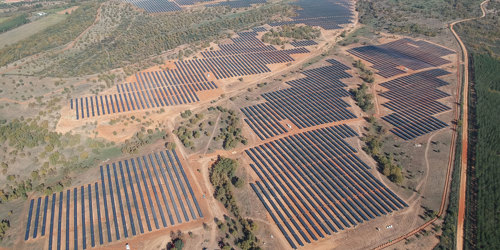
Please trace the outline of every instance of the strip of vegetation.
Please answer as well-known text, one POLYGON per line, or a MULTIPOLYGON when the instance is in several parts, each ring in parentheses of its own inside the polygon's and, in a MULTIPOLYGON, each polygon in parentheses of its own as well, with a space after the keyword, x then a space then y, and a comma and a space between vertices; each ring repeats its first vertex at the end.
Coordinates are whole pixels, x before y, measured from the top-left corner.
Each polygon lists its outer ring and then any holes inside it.
POLYGON ((457 126, 457 131, 455 149, 455 153, 454 164, 451 178, 450 191, 448 205, 442 226, 442 232, 439 237, 440 241, 438 245, 433 249, 438 250, 455 249, 456 237, 457 221, 458 209, 459 193, 461 173, 461 130, 459 126, 457 126))
POLYGON ((394 155, 381 152, 382 144, 382 137, 385 133, 383 127, 377 123, 375 117, 368 118, 370 126, 366 134, 361 140, 365 142, 365 146, 363 146, 363 150, 369 155, 376 161, 380 171, 392 181, 398 184, 402 184, 404 177, 402 171, 402 167, 394 162, 394 155))
POLYGON ((365 112, 369 110, 373 109, 374 105, 373 104, 373 95, 368 93, 368 86, 364 83, 363 83, 356 89, 351 89, 350 91, 353 96, 355 100, 357 105, 365 112))
POLYGON ((233 249, 237 247, 244 250, 251 249, 260 249, 259 241, 254 234, 256 228, 256 224, 252 220, 243 218, 240 214, 237 204, 232 192, 233 186, 242 186, 242 182, 234 174, 238 166, 236 161, 229 158, 219 157, 210 169, 210 180, 215 189, 214 193, 214 197, 221 202, 224 206, 234 217, 224 215, 224 221, 217 219, 215 220, 220 231, 224 233, 226 237, 219 241, 219 246, 223 249, 233 249), (233 245, 227 241, 233 239, 233 245))
MULTIPOLYGON (((468 248, 493 249, 500 249, 500 243, 500 209, 500 172, 498 166, 500 158, 500 76, 498 73, 500 70, 500 60, 487 55, 475 54, 473 57, 475 90, 477 94, 477 104, 476 108, 477 120, 477 127, 470 129, 477 129, 477 137, 475 175, 477 178, 477 200, 466 206, 475 206, 477 213, 477 224, 473 233, 477 235, 477 242, 468 242, 468 248)), ((468 215, 466 225, 473 223, 468 215)), ((473 226, 467 230, 474 230, 473 226)))
POLYGON ((289 42, 289 39, 285 39, 288 38, 298 40, 310 40, 315 39, 319 37, 321 33, 319 29, 309 26, 284 25, 276 30, 274 28, 269 31, 262 36, 262 41, 266 43, 277 45, 283 45, 289 42))
POLYGON ((83 4, 77 9, 69 15, 67 19, 44 30, 26 39, 0 49, 0 66, 16 61, 22 58, 36 54, 68 43, 73 40, 89 26, 93 23, 100 3, 96 1, 91 1, 83 4))
POLYGON ((18 15, 17 15, 6 20, 2 22, 0 22, 0 33, 2 33, 20 26, 29 22, 28 15, 29 14, 23 13, 18 15))
POLYGON ((366 68, 365 64, 360 60, 358 60, 353 63, 353 64, 354 67, 358 68, 359 72, 360 70, 360 78, 364 81, 368 83, 373 83, 374 81, 374 79, 373 72, 366 68))
POLYGON ((146 145, 152 144, 154 142, 160 139, 165 139, 167 138, 165 130, 160 130, 159 128, 155 128, 155 130, 151 129, 147 129, 146 131, 141 131, 136 133, 132 138, 125 140, 125 141, 121 148, 121 152, 124 154, 134 154, 138 153, 140 149, 146 145))

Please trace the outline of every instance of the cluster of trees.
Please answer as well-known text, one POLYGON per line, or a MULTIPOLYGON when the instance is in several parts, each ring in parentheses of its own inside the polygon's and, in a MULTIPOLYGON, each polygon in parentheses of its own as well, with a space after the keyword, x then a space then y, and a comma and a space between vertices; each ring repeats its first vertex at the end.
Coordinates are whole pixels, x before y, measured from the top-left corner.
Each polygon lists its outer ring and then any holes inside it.
POLYGON ((403 182, 404 178, 402 171, 402 166, 396 164, 393 155, 384 153, 381 149, 383 145, 382 136, 385 132, 382 126, 377 123, 374 117, 369 118, 370 126, 369 131, 362 139, 365 144, 362 149, 368 154, 374 158, 378 165, 379 169, 386 176, 393 182, 400 184, 403 182))
MULTIPOLYGON (((22 58, 36 54, 68 43, 74 39, 88 27, 93 23, 99 4, 97 1, 90 1, 83 4, 69 15, 65 20, 50 27, 28 38, 13 44, 8 45, 0 49, 0 66, 16 61, 22 58)), ((82 60, 86 60, 88 58, 82 58, 82 60)), ((63 64, 58 66, 65 67, 63 64)))
POLYGON ((9 174, 9 168, 13 168, 13 173, 7 175, 7 182, 0 187, 0 203, 21 198, 27 198, 29 192, 34 191, 48 195, 53 192, 62 191, 64 187, 71 184, 70 173, 72 169, 88 168, 97 162, 120 154, 120 150, 112 143, 90 139, 82 141, 81 136, 68 133, 63 134, 50 131, 48 122, 30 118, 26 119, 22 117, 0 125, 0 145, 2 145, 2 160, 1 164, 3 174, 9 174), (26 158, 33 161, 29 172, 16 173, 17 158, 26 158))
MULTIPOLYGON (((226 7, 211 7, 165 14, 152 15, 138 11, 129 5, 111 1, 103 4, 101 10, 101 21, 111 22, 112 27, 101 33, 99 40, 82 41, 80 48, 53 58, 60 67, 51 67, 46 69, 45 74, 56 76, 73 76, 106 71, 112 69, 129 65, 159 55, 164 52, 185 44, 201 43, 227 37, 227 30, 239 30, 269 22, 278 16, 289 16, 293 9, 288 5, 265 4, 261 6, 244 11, 236 12, 226 7)), ((22 46, 30 51, 30 46, 22 46)), ((66 33, 62 28, 59 33, 66 33)))
POLYGON ((351 91, 350 91, 354 98, 358 106, 365 112, 372 109, 374 105, 373 104, 373 95, 369 93, 367 93, 368 91, 368 86, 364 83, 363 83, 356 89, 351 89, 351 91))
POLYGON ((166 249, 169 250, 182 250, 184 246, 183 234, 180 230, 176 233, 173 231, 172 230, 170 234, 171 240, 169 243, 167 243, 166 249))
MULTIPOLYGON (((194 144, 193 140, 201 137, 204 128, 204 124, 201 120, 205 117, 202 113, 193 115, 192 117, 192 113, 189 109, 181 113, 181 118, 188 119, 188 123, 184 126, 180 126, 175 130, 173 132, 181 141, 185 147, 189 148, 194 149, 194 144), (198 124, 196 129, 196 124, 198 124)), ((207 137, 208 133, 206 130, 203 134, 207 137)))
POLYGON ((233 196, 232 191, 232 181, 235 176, 235 172, 238 166, 237 161, 229 158, 219 157, 217 161, 213 165, 210 169, 210 181, 214 187, 214 197, 218 200, 235 216, 239 216, 239 209, 233 196))
POLYGON ((2 242, 8 229, 10 228, 10 224, 9 220, 5 219, 1 219, 3 220, 0 223, 0 243, 2 242))
POLYGON ((229 243, 224 240, 232 237, 234 243, 237 247, 245 250, 250 249, 259 249, 259 242, 254 233, 256 226, 252 220, 243 218, 239 212, 239 208, 232 192, 232 186, 238 186, 238 183, 242 183, 239 178, 235 176, 235 172, 238 166, 236 160, 228 158, 219 157, 210 169, 210 181, 214 187, 214 197, 222 203, 226 209, 228 209, 235 218, 231 218, 230 216, 224 216, 226 223, 219 220, 216 221, 219 229, 225 233, 225 239, 221 239, 219 242, 219 246, 223 249, 233 249, 229 243))
POLYGON ((61 142, 60 141, 62 134, 54 132, 50 132, 48 129, 48 121, 42 121, 39 125, 36 120, 32 120, 26 121, 18 119, 14 119, 14 120, 10 122, 0 126, 0 145, 8 141, 8 145, 12 147, 22 151, 25 147, 32 148, 47 143, 53 147, 60 146, 61 142))
POLYGON ((2 33, 20 26, 29 22, 28 15, 29 14, 23 13, 16 15, 4 21, 0 22, 0 33, 2 33))
POLYGON ((155 130, 151 129, 147 129, 145 134, 143 131, 141 131, 136 133, 132 138, 125 140, 125 141, 121 148, 121 152, 124 154, 134 154, 140 151, 139 150, 139 149, 146 145, 150 144, 160 139, 166 139, 166 131, 156 128, 155 130))
MULTIPOLYGON (((216 141, 222 141, 222 149, 229 150, 236 147, 240 143, 247 145, 247 139, 242 134, 241 126, 239 118, 237 114, 234 110, 227 109, 220 106, 214 107, 212 106, 208 108, 208 112, 221 112, 221 117, 219 123, 220 127, 217 135, 212 138, 216 141)), ((195 148, 195 140, 200 138, 202 136, 209 136, 209 132, 205 130, 205 125, 214 126, 214 122, 210 120, 206 122, 203 120, 205 116, 200 113, 193 115, 189 109, 181 113, 181 117, 187 120, 186 124, 184 120, 179 127, 172 132, 181 140, 181 141, 185 147, 193 149, 195 148)))
POLYGON ((220 128, 220 132, 214 139, 217 141, 222 140, 222 145, 225 150, 229 150, 236 147, 240 142, 245 145, 247 144, 247 140, 241 133, 242 131, 240 126, 240 122, 239 118, 234 110, 229 110, 220 106, 217 106, 217 110, 223 113, 224 118, 221 118, 220 124, 226 126, 220 128))
POLYGON ((281 38, 288 38, 298 40, 304 40, 302 39, 310 40, 315 39, 319 37, 321 33, 319 29, 309 26, 284 25, 280 27, 277 31, 273 29, 266 33, 262 37, 262 41, 266 43, 277 45, 283 45, 289 41, 281 38))
POLYGON ((365 64, 360 60, 356 60, 353 64, 353 66, 359 69, 360 73, 360 78, 366 82, 369 83, 373 83, 374 81, 374 79, 373 72, 366 68, 365 64))
POLYGON ((229 241, 233 237, 233 243, 239 248, 244 250, 253 249, 260 249, 258 244, 258 240, 255 236, 254 233, 258 226, 250 219, 239 218, 236 220, 230 216, 224 215, 224 221, 220 220, 216 218, 217 227, 225 236, 219 240, 218 244, 220 249, 227 250, 235 249, 229 241))

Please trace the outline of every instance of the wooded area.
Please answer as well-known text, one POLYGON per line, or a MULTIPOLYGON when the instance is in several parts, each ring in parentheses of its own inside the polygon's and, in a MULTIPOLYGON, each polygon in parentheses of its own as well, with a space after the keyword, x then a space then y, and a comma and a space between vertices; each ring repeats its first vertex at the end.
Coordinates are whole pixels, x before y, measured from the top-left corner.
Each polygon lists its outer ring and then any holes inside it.
POLYGON ((488 55, 475 54, 473 58, 475 89, 477 93, 477 103, 476 107, 477 119, 477 135, 476 162, 477 192, 477 204, 469 204, 466 206, 477 206, 477 245, 468 246, 470 247, 484 249, 500 249, 500 243, 500 199, 500 170, 499 166, 500 158, 500 76, 500 60, 494 58, 488 55))
POLYGON ((319 37, 321 33, 319 29, 309 26, 284 25, 278 28, 274 28, 262 36, 262 41, 266 43, 277 45, 282 45, 288 42, 289 39, 300 40, 310 40, 315 39, 319 37))
POLYGON ((28 16, 29 15, 25 13, 21 13, 21 14, 14 16, 8 19, 1 22, 0 23, 0 33, 5 32, 9 30, 13 29, 22 25, 29 22, 28 16))
POLYGON ((418 34, 426 36, 435 36, 439 33, 444 30, 444 22, 459 18, 478 16, 480 12, 479 6, 480 0, 436 0, 424 1, 402 0, 361 0, 357 2, 357 9, 359 12, 359 22, 373 27, 378 30, 386 30, 392 33, 413 34, 418 34), (435 20, 437 25, 431 25, 430 20, 435 20))
POLYGON ((256 227, 255 223, 252 220, 243 218, 232 191, 233 186, 241 186, 241 182, 235 174, 238 165, 237 161, 229 158, 219 157, 210 169, 210 181, 215 188, 214 197, 221 202, 224 206, 236 219, 226 215, 224 216, 225 222, 216 218, 217 225, 220 231, 226 235, 226 237, 220 240, 219 245, 223 249, 235 249, 232 245, 244 250, 253 249, 260 249, 259 241, 254 234, 256 227), (234 244, 231 244, 226 241, 233 237, 234 244))

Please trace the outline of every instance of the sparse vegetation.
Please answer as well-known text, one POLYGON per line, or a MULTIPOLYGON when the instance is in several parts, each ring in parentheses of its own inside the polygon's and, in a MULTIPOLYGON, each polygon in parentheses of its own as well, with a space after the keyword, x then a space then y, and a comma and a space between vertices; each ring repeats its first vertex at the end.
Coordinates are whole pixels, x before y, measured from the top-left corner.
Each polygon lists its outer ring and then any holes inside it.
POLYGON ((357 105, 365 112, 370 110, 373 109, 373 98, 372 94, 367 93, 368 91, 368 86, 364 83, 363 83, 356 89, 351 89, 351 91, 350 91, 353 96, 355 100, 357 105))
POLYGON ((402 166, 396 164, 394 158, 392 154, 387 154, 381 151, 382 145, 382 137, 385 133, 384 129, 376 122, 375 118, 371 117, 370 120, 370 126, 366 134, 362 139, 366 145, 362 147, 366 153, 374 158, 378 164, 379 170, 393 182, 400 184, 403 182, 404 178, 402 171, 402 166))
POLYGON ((10 227, 10 223, 9 220, 5 219, 1 219, 3 220, 0 223, 0 243, 2 242, 7 231, 10 227))
POLYGON ((124 154, 134 154, 138 153, 141 148, 146 145, 151 144, 160 139, 166 139, 166 131, 157 128, 155 131, 149 129, 146 134, 141 131, 137 132, 132 138, 126 140, 121 148, 121 152, 124 154))
POLYGON ((2 148, 2 174, 8 174, 7 181, 0 189, 0 203, 21 198, 27 198, 29 192, 36 191, 47 195, 53 192, 60 191, 72 181, 70 170, 84 169, 94 165, 96 161, 102 160, 118 154, 119 150, 111 143, 107 143, 102 140, 84 139, 79 135, 68 133, 63 134, 50 131, 48 121, 41 121, 29 118, 25 119, 16 119, 0 126, 0 144, 2 148), (10 173, 10 165, 17 164, 18 160, 38 167, 30 172, 24 173, 19 173, 12 170, 14 174, 10 173))
POLYGON ((181 126, 174 130, 173 132, 181 141, 186 148, 195 149, 195 141, 203 136, 213 136, 213 140, 222 142, 222 149, 229 150, 235 148, 239 143, 246 144, 247 140, 241 134, 241 126, 239 118, 235 111, 224 108, 220 106, 215 107, 209 107, 207 111, 212 113, 217 112, 221 117, 219 123, 220 127, 217 135, 210 135, 205 126, 206 123, 210 127, 215 125, 214 121, 210 120, 206 121, 205 115, 199 113, 192 116, 192 111, 188 110, 181 113, 181 117, 187 120, 187 123, 181 121, 181 126))
POLYGON ((386 30, 392 33, 413 34, 418 34, 432 37, 437 35, 446 28, 443 24, 447 21, 463 17, 477 16, 479 12, 479 7, 480 0, 445 0, 423 1, 400 0, 396 1, 388 0, 361 0, 357 2, 357 9, 359 13, 359 22, 363 24, 368 25, 378 30, 386 30), (434 21, 434 25, 433 23, 428 21, 434 21))
POLYGON ((5 32, 7 31, 15 28, 29 22, 28 15, 29 14, 24 13, 20 13, 22 14, 16 15, 4 21, 0 22, 0 33, 5 32))
MULTIPOLYGON (((252 220, 243 218, 240 214, 240 211, 232 192, 232 183, 237 166, 237 162, 235 160, 227 158, 219 157, 210 169, 210 181, 215 188, 214 197, 222 203, 236 219, 229 216, 224 216, 225 222, 220 220, 215 220, 220 231, 226 235, 225 239, 233 238, 234 245, 241 249, 259 249, 259 242, 254 233, 256 226, 252 220)), ((219 245, 223 249, 231 247, 231 244, 221 238, 219 245)))
POLYGON ((319 29, 309 26, 284 25, 276 29, 278 30, 273 29, 262 36, 262 41, 266 43, 277 45, 283 45, 291 39, 298 40, 303 40, 305 39, 310 40, 318 38, 321 33, 319 29))

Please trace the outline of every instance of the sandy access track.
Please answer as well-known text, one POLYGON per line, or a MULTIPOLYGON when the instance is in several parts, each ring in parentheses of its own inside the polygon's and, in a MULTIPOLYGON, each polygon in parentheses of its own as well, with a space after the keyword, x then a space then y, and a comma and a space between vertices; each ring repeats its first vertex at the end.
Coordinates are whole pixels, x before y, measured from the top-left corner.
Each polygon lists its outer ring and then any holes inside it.
POLYGON ((485 5, 490 1, 486 0, 479 5, 483 14, 479 17, 465 19, 457 21, 450 24, 450 29, 455 37, 461 48, 463 53, 462 62, 464 66, 463 85, 463 91, 462 95, 463 101, 462 134, 461 140, 462 146, 460 167, 461 166, 459 197, 458 217, 457 224, 456 247, 458 249, 463 249, 464 229, 464 220, 466 205, 467 174, 468 138, 468 106, 469 74, 468 53, 465 45, 454 29, 455 24, 478 19, 486 17, 485 5))

